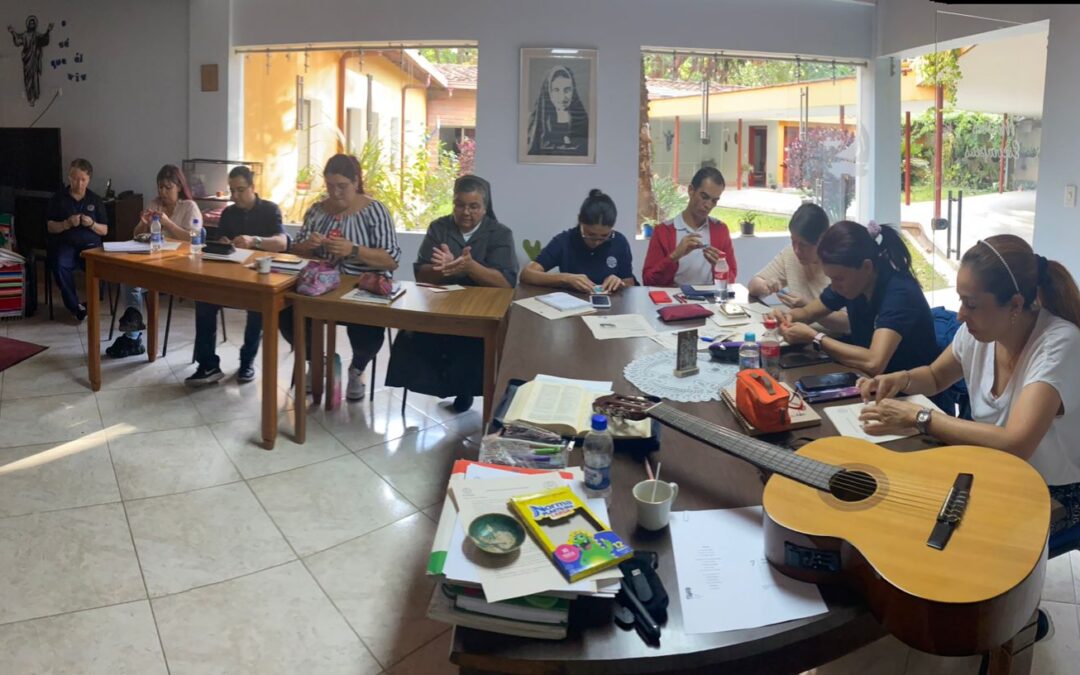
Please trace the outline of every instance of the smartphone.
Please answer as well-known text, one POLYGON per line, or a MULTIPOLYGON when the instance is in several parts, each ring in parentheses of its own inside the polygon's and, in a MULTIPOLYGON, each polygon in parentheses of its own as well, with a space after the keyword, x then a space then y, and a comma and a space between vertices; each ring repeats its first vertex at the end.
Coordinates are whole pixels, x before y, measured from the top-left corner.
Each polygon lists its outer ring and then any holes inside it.
POLYGON ((810 351, 796 351, 782 354, 780 358, 780 366, 785 369, 796 368, 814 365, 818 365, 830 362, 831 358, 825 353, 810 351))
POLYGON ((590 297, 590 302, 595 308, 602 309, 609 309, 612 305, 610 296, 599 294, 592 294, 590 297))
POLYGON ((801 378, 798 382, 800 386, 804 391, 811 392, 815 392, 827 389, 834 389, 854 386, 857 382, 858 376, 852 372, 840 372, 817 376, 808 376, 801 378))

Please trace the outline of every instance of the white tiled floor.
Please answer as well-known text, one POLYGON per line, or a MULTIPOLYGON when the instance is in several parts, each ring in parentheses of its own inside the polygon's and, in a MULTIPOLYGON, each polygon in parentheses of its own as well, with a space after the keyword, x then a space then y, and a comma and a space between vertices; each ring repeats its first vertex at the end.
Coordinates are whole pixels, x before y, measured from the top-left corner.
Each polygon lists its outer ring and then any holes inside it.
MULTIPOLYGON (((143 357, 104 362, 102 392, 92 393, 86 384, 85 327, 40 318, 0 324, 0 334, 51 346, 48 350, 0 374, 0 667, 0 673, 283 673, 431 675, 457 672, 448 662, 449 629, 424 617, 432 582, 422 574, 451 463, 480 428, 479 406, 461 416, 431 398, 410 393, 404 417, 398 390, 378 389, 374 403, 347 404, 332 412, 312 410, 305 446, 291 441, 291 351, 282 341, 279 380, 282 397, 278 444, 272 453, 259 448, 258 383, 239 385, 234 379, 245 314, 227 310, 229 343, 219 346, 227 379, 208 390, 192 392, 181 383, 195 369, 190 363, 193 334, 191 303, 176 304, 168 356, 149 365, 143 357)), ((1080 655, 1080 554, 1051 561, 1043 598, 1056 623, 1056 637, 1036 647, 1034 673, 1076 673, 1080 655)), ((942 659, 915 652, 890 637, 816 670, 820 673, 976 673, 978 659, 942 659)), ((389 360, 385 347, 379 358, 380 372, 389 360)))

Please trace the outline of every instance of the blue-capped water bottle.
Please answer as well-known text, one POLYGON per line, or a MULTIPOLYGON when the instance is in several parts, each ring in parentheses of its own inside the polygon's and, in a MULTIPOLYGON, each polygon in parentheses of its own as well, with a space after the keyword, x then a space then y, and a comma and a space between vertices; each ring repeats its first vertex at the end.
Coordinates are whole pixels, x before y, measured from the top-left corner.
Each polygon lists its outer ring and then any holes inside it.
POLYGON ((201 257, 205 238, 205 229, 202 227, 198 218, 194 218, 192 222, 192 227, 190 231, 190 253, 191 257, 201 257))
POLYGON ((606 416, 599 414, 594 414, 591 419, 591 429, 586 435, 583 442, 585 483, 586 493, 591 497, 601 497, 610 502, 611 488, 611 467, 613 460, 613 439, 608 427, 608 421, 606 416))
POLYGON ((161 226, 160 215, 155 214, 152 219, 150 226, 150 249, 151 253, 157 253, 161 251, 164 241, 161 226))

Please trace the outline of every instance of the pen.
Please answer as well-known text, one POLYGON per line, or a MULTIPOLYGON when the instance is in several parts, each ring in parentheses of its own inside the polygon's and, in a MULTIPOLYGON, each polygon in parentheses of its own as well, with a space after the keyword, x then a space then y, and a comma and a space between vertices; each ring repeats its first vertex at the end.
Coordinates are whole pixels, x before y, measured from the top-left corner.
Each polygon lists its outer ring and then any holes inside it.
POLYGON ((532 450, 532 453, 536 455, 554 455, 559 453, 562 448, 554 447, 545 447, 543 448, 536 448, 532 450))
POLYGON ((701 341, 708 343, 714 342, 714 338, 706 337, 700 337, 701 341))
POLYGON ((628 580, 624 577, 621 583, 622 594, 621 595, 629 601, 631 605, 630 609, 634 612, 638 619, 637 623, 645 637, 652 640, 659 641, 661 633, 659 626, 638 598, 628 580))
POLYGON ((525 459, 531 462, 544 463, 550 462, 553 458, 549 456, 526 455, 525 459))

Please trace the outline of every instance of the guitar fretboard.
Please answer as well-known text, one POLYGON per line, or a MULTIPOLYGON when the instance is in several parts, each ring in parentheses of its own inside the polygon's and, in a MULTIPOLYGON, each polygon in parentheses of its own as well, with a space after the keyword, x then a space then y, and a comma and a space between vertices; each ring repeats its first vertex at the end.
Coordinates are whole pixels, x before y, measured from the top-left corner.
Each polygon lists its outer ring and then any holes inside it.
POLYGON ((812 487, 826 491, 830 489, 830 481, 834 475, 842 471, 840 468, 787 451, 720 426, 683 412, 667 404, 660 403, 651 408, 647 413, 662 422, 692 437, 719 448, 756 466, 782 475, 812 487))

